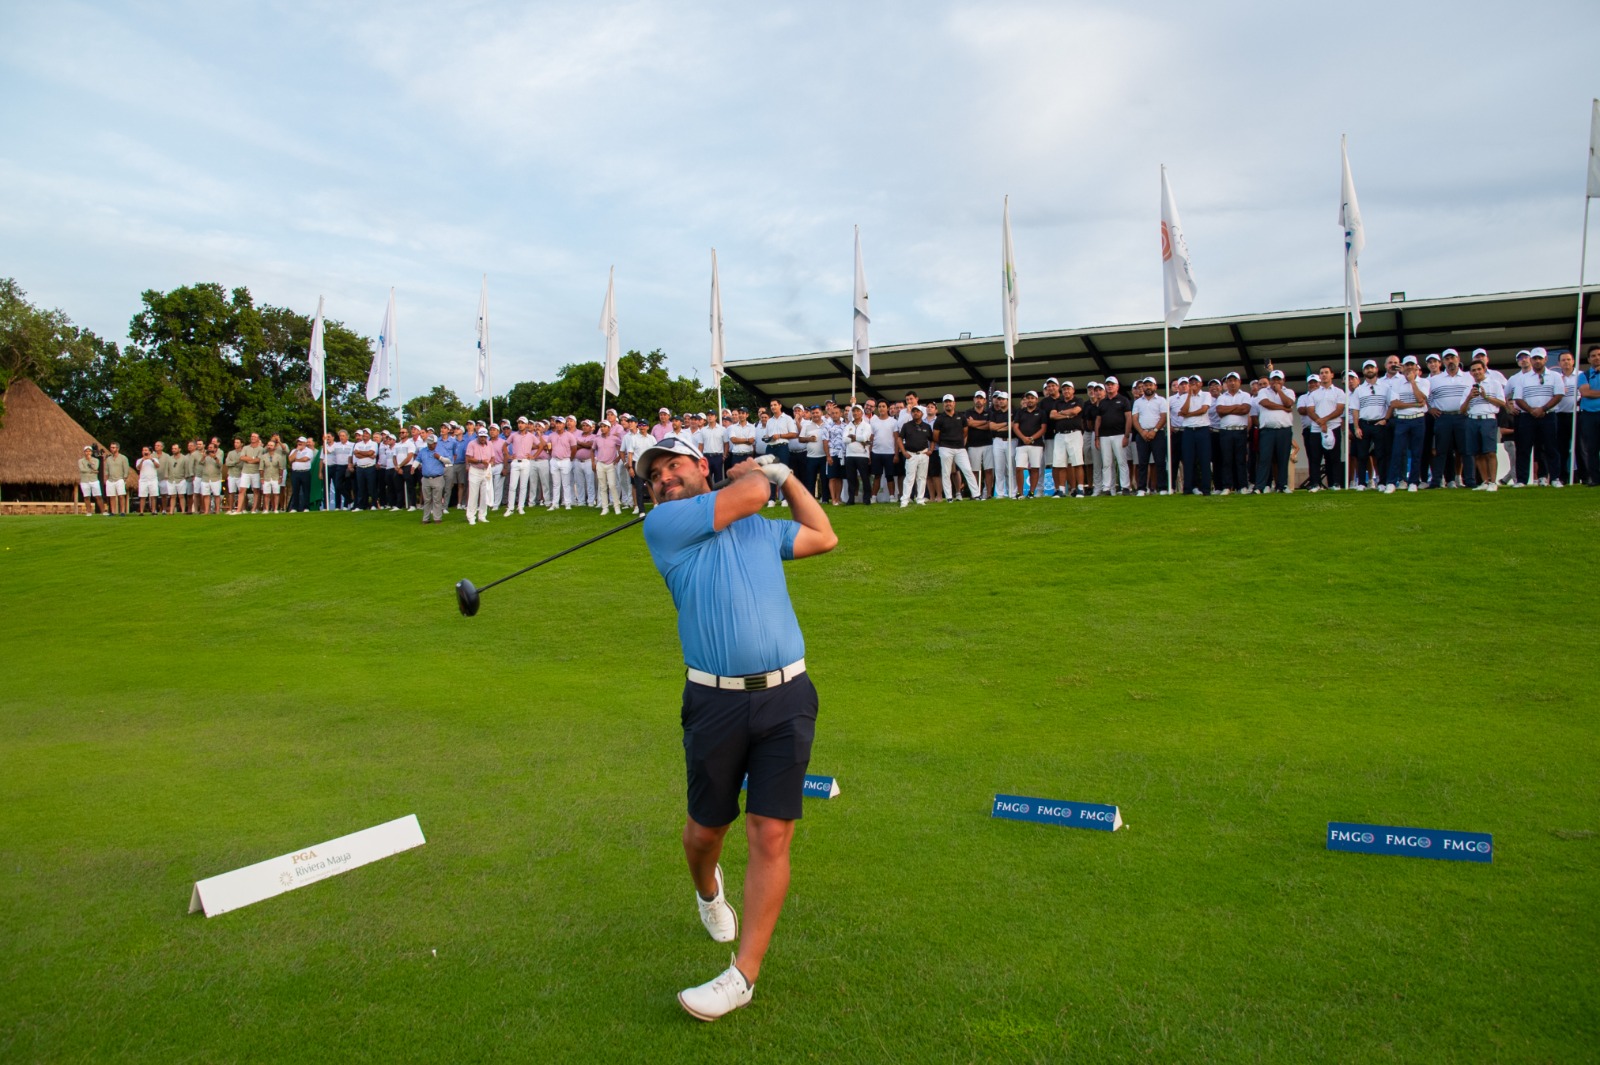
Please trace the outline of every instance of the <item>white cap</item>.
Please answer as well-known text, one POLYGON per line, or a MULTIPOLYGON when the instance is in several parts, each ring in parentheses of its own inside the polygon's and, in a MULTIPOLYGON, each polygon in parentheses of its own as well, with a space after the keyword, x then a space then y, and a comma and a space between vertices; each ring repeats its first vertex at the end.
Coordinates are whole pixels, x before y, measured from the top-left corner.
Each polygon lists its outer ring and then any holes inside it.
POLYGON ((955 401, 955 395, 947 393, 942 396, 941 401, 942 402, 946 401, 953 402, 955 401))
POLYGON ((1402 365, 1419 365, 1417 358, 1413 355, 1406 355, 1402 360, 1402 365))
POLYGON ((1113 375, 1108 375, 1105 379, 1105 383, 1108 385, 1112 383, 1120 383, 1118 378, 1113 375))
POLYGON ((1528 351, 1531 358, 1547 358, 1547 352, 1545 348, 1541 346, 1535 346, 1528 351))
POLYGON ((698 460, 705 456, 686 438, 669 434, 639 454, 635 462, 635 469, 643 474, 647 479, 652 463, 661 456, 678 454, 690 456, 698 460))
POLYGON ((1273 369, 1268 375, 1270 380, 1273 378, 1282 379, 1286 377, 1284 371, 1277 369, 1273 369))
POLYGON ((996 390, 991 397, 997 400, 1004 399, 1009 399, 1008 393, 1002 390, 996 390))

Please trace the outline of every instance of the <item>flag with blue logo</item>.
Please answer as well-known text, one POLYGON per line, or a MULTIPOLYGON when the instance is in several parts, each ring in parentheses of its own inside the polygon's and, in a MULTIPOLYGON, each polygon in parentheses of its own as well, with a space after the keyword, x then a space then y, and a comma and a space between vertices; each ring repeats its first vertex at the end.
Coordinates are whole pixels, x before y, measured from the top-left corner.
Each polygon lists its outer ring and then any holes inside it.
POLYGON ((1341 191, 1340 224, 1344 230, 1346 307, 1351 316, 1351 332, 1356 332, 1361 321, 1361 298, 1358 260, 1365 243, 1364 231, 1347 153, 1346 138, 1341 135, 1342 176, 1341 191))

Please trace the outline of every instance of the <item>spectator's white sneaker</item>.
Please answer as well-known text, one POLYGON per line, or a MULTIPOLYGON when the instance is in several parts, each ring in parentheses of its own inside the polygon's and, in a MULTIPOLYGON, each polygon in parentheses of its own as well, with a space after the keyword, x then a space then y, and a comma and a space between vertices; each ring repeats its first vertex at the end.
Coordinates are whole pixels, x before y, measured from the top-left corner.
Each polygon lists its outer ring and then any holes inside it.
POLYGON ((1418 485, 1414 483, 1408 485, 1408 492, 1415 493, 1419 491, 1418 485))
POLYGON ((715 877, 717 888, 715 897, 710 902, 700 897, 698 891, 695 892, 697 904, 701 921, 713 940, 720 943, 731 942, 737 938, 737 917, 731 905, 726 901, 723 888, 723 878, 719 864, 715 869, 715 877))
POLYGON ((918 505, 926 505, 927 500, 923 499, 919 499, 916 501, 918 505))
POLYGON ((899 506, 903 509, 909 506, 909 501, 902 499, 899 506))
POLYGON ((1499 488, 1498 484, 1492 482, 1487 485, 1487 491, 1492 492, 1497 492, 1499 488))
POLYGON ((710 982, 680 992, 677 997, 680 1004, 691 1016, 703 1021, 713 1021, 734 1010, 748 1005, 753 996, 753 988, 730 958, 730 967, 710 982))
POLYGON ((1560 488, 1564 487, 1564 483, 1560 479, 1555 479, 1550 482, 1550 486, 1554 488, 1560 488))
POLYGON ((1136 498, 1142 498, 1146 495, 1145 491, 1141 489, 1136 492, 1136 498))
POLYGON ((1393 494, 1395 490, 1395 486, 1392 484, 1387 484, 1382 487, 1381 491, 1385 494, 1393 494))

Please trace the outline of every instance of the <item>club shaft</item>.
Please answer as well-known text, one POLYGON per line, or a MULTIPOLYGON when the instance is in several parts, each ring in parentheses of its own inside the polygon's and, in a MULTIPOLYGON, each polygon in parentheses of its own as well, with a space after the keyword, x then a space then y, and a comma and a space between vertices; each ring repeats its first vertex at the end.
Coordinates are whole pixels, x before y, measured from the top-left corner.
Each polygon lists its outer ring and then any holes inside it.
POLYGON ((641 515, 623 524, 614 527, 591 538, 574 545, 521 569, 480 587, 476 591, 481 592, 500 584, 601 540, 638 524, 644 520, 645 516, 641 515))

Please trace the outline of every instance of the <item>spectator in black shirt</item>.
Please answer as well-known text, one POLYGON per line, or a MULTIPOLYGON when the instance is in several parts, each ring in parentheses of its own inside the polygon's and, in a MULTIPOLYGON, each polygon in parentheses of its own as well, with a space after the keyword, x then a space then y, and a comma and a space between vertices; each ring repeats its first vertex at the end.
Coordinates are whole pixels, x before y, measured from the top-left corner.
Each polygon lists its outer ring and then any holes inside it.
POLYGON ((952 474, 958 470, 963 474, 972 499, 980 498, 980 489, 971 465, 967 445, 969 431, 967 417, 956 413, 955 397, 949 393, 943 397, 941 413, 935 418, 933 426, 940 460, 943 496, 946 501, 955 501, 959 492, 959 482, 952 488, 952 474))
POLYGON ((1065 418, 1066 403, 1062 398, 1058 379, 1051 377, 1044 383, 1044 397, 1039 401, 1038 408, 1045 421, 1045 432, 1042 441, 1043 452, 1042 465, 1053 469, 1053 488, 1055 495, 1062 496, 1066 480, 1064 455, 1065 441, 1061 438, 1059 422, 1065 418))
POLYGON ((990 410, 987 405, 987 395, 982 389, 974 394, 972 409, 964 414, 968 429, 966 446, 970 465, 975 475, 981 478, 982 491, 978 498, 992 498, 994 491, 994 464, 991 443, 995 436, 989 427, 990 410))
POLYGON ((1041 443, 1047 427, 1044 415, 1038 408, 1038 393, 1030 390, 1023 396, 1021 408, 1013 413, 1012 427, 1016 445, 1016 498, 1024 498, 1024 476, 1026 471, 1030 478, 1027 489, 1035 498, 1044 496, 1041 479, 1043 448, 1041 443))
POLYGON ((933 449, 934 431, 924 422, 924 412, 920 405, 912 404, 908 408, 911 420, 899 427, 896 436, 897 453, 905 462, 906 472, 900 506, 905 508, 912 498, 915 485, 917 503, 923 506, 926 502, 926 482, 929 458, 933 449))
POLYGON ((1108 376, 1105 383, 1105 395, 1097 405, 1097 422, 1099 473, 1099 494, 1132 494, 1127 449, 1129 438, 1131 401, 1120 392, 1120 383, 1116 377, 1108 376))

